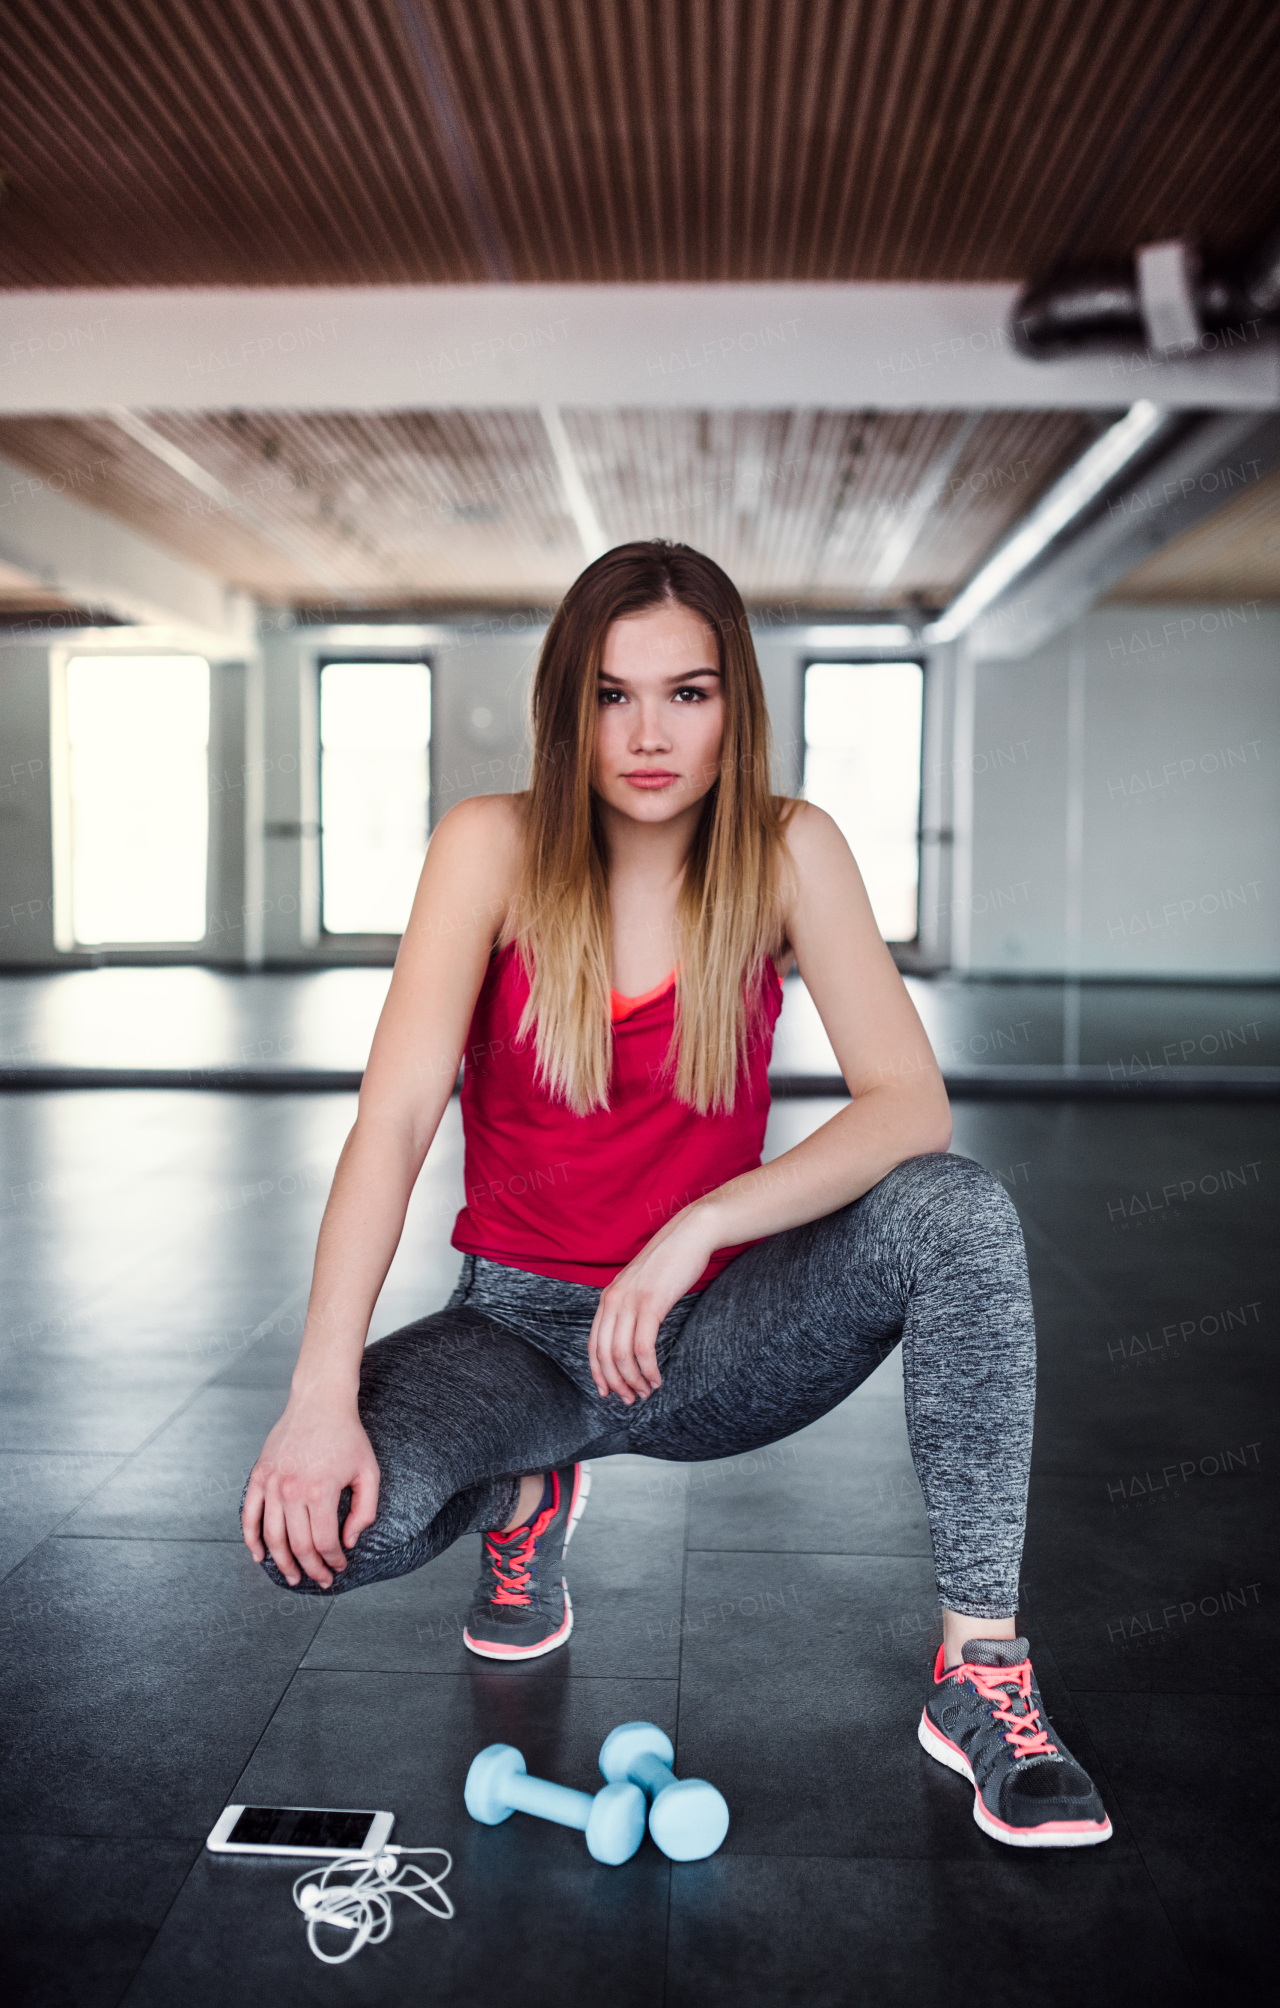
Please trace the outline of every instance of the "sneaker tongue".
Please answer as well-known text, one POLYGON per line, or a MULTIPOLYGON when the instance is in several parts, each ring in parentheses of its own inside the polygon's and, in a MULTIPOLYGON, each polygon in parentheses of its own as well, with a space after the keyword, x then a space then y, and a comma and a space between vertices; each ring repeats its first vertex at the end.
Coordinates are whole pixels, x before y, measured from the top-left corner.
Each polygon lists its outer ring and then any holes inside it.
POLYGON ((971 1664, 987 1666, 1016 1666, 1029 1657, 1029 1643, 1026 1638, 1004 1639, 977 1638, 965 1643, 962 1649, 963 1660, 971 1664))

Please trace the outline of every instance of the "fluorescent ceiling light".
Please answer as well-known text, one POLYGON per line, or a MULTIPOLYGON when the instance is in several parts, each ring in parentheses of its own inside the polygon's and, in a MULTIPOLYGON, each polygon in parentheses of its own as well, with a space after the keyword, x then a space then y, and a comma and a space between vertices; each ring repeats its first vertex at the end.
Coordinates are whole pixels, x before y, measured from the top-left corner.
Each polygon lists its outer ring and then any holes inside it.
POLYGON ((956 639, 1045 549, 1132 460, 1156 436, 1166 420, 1163 409, 1143 399, 1132 406, 1126 416, 1110 427, 1059 479, 935 622, 923 631, 928 642, 947 642, 956 639))
POLYGON ((917 638, 912 629, 904 623, 879 625, 867 623, 851 625, 812 625, 803 630, 801 640, 803 645, 822 648, 884 648, 909 647, 917 638))
POLYGON ((217 509, 246 523, 280 552, 293 557, 309 570, 315 566, 315 554, 304 538, 295 537, 287 524, 274 520, 254 507, 242 496, 238 497, 206 469, 132 410, 122 407, 111 407, 106 415, 137 444, 195 488, 217 509))
POLYGON ((392 624, 310 623, 295 621, 294 625, 282 631, 287 639, 324 645, 375 647, 417 647, 425 645, 446 646, 455 641, 458 631, 451 626, 392 624))
POLYGON ((573 520, 588 562, 593 562, 610 548, 587 488, 559 409, 554 403, 544 403, 539 409, 558 469, 568 512, 573 520))

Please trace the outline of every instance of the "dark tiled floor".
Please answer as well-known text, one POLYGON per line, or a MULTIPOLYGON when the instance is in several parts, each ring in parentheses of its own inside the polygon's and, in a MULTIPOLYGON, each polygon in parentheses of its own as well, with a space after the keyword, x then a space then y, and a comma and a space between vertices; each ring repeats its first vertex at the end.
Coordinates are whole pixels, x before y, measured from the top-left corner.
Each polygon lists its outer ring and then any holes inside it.
MULTIPOLYGON (((923 1757, 913 1733, 937 1631, 926 1525, 907 1449, 896 1357, 821 1424, 755 1456, 696 1468, 607 1459, 569 1559, 579 1627, 562 1655, 519 1670, 470 1661, 458 1640, 474 1559, 460 1546, 417 1575, 324 1605, 272 1591, 237 1542, 238 1489, 287 1384, 316 1227, 353 1102, 349 1098, 105 1092, 0 1099, 6 1166, 0 1213, 5 1272, 1 1624, 7 1661, 0 1844, 11 1908, 6 1945, 31 2008, 346 2002, 705 2004, 908 2004, 954 1988, 1045 2002, 1188 2003, 1253 1977, 1265 1940, 1265 1872, 1276 1846, 1272 1695, 1276 1622, 1274 1115, 1269 1109, 962 1104, 955 1144, 999 1174, 1023 1214, 1040 1325, 1041 1391, 1022 1604, 1053 1721, 1098 1775, 1117 1827, 1112 1843, 1088 1854, 1021 1858, 977 1832, 966 1787, 923 1757), (234 1795, 394 1807, 402 1839, 451 1847, 457 1919, 447 1926, 402 1907, 390 1941, 329 1972, 308 1955, 283 1866, 210 1858, 201 1843, 220 1807, 234 1795), (495 1738, 518 1743, 534 1770, 588 1787, 606 1728, 628 1716, 652 1716, 677 1735, 680 1768, 716 1779, 734 1811, 726 1846, 711 1863, 670 1867, 648 1843, 624 1870, 595 1867, 576 1835, 517 1819, 494 1831, 469 1822, 460 1795, 469 1756, 495 1738)), ((443 1300, 457 1267, 447 1241, 460 1167, 456 1104, 431 1155, 373 1326, 376 1334, 443 1300)), ((769 1150, 784 1150, 834 1109, 819 1100, 775 1109, 769 1150)))

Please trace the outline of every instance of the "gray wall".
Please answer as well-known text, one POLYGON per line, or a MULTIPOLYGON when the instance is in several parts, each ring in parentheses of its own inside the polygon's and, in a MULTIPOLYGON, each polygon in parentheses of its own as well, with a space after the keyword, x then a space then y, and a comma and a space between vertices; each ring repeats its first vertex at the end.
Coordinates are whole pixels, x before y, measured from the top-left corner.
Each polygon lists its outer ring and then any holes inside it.
MULTIPOLYGON (((433 825, 459 799, 522 787, 526 771, 525 701, 541 629, 522 630, 507 637, 477 636, 464 627, 451 643, 399 648, 347 644, 314 630, 264 636, 260 704, 250 707, 250 769, 260 778, 261 814, 250 811, 250 845, 261 829, 261 939, 252 953, 270 960, 368 960, 370 943, 320 937, 318 811, 318 664, 324 656, 428 658, 432 672, 431 812, 433 825)), ((382 950, 390 956, 395 943, 388 937, 382 950)))
MULTIPOLYGON (((1280 695, 1280 608, 1102 607, 1024 663, 984 662, 956 647, 932 652, 926 689, 920 960, 979 974, 1280 975, 1280 930, 1264 851, 1277 824, 1276 722, 1280 695)), ((258 655, 214 664, 211 761, 210 934, 194 951, 155 951, 154 960, 361 961, 395 944, 321 940, 319 922, 317 657, 340 649, 324 630, 300 631, 267 615, 258 655)), ((433 665, 432 818, 462 798, 522 786, 527 772, 525 705, 541 629, 517 623, 499 634, 478 620, 418 649, 433 665)), ((52 946, 48 643, 0 644, 0 964, 55 965, 101 958, 59 956, 52 946)), ((788 794, 801 786, 803 653, 793 640, 764 636, 757 643, 779 753, 775 785, 788 794)))
POLYGON ((54 959, 52 920, 52 842, 49 767, 49 688, 47 644, 0 644, 0 963, 48 962, 54 959))
POLYGON ((1280 805, 1276 747, 1280 722, 1280 610, 1250 602, 1227 606, 1112 606, 1095 609, 1049 646, 1021 663, 966 661, 960 665, 956 757, 959 780, 971 796, 952 903, 956 967, 987 973, 1041 972, 1120 976, 1273 976, 1280 973, 1280 923, 1270 862, 1280 805))

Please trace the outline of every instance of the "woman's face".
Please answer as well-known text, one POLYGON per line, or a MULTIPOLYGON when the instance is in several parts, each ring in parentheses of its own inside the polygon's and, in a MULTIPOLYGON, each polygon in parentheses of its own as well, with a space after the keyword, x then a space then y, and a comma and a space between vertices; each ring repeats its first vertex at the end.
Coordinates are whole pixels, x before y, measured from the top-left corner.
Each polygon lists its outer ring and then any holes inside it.
POLYGON ((714 634, 699 617, 680 605, 670 603, 614 621, 606 635, 598 681, 596 737, 592 781, 596 793, 616 811, 638 822, 665 823, 698 804, 718 778, 726 708, 714 634))

